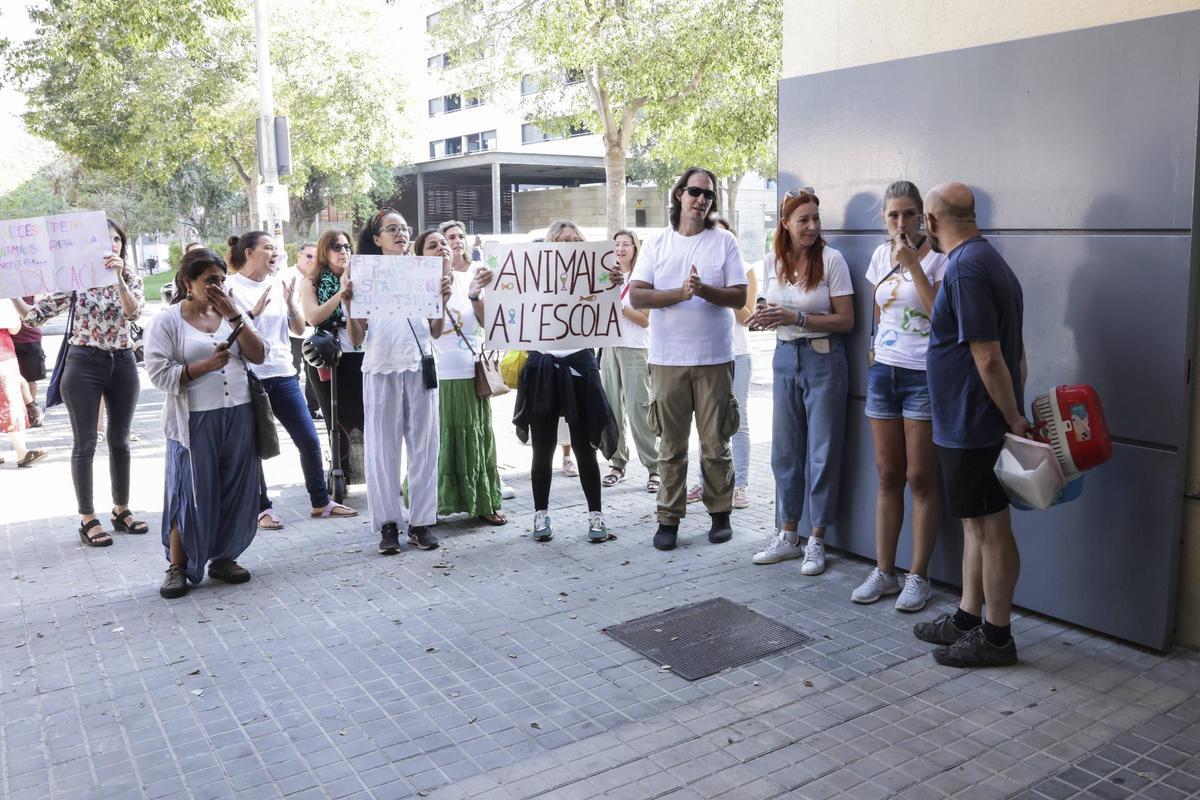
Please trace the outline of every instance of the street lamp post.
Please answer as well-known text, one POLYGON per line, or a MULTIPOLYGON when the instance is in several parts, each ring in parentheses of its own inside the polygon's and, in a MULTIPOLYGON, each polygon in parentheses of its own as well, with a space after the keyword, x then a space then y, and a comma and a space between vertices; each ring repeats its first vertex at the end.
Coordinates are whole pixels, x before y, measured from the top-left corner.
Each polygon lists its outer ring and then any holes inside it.
POLYGON ((270 61, 268 26, 266 15, 267 0, 255 0, 254 5, 259 99, 257 127, 257 162, 261 182, 256 186, 257 196, 258 219, 252 221, 275 238, 278 247, 283 247, 283 225, 288 221, 289 209, 287 187, 279 182, 280 174, 290 174, 290 159, 287 118, 275 116, 270 61))

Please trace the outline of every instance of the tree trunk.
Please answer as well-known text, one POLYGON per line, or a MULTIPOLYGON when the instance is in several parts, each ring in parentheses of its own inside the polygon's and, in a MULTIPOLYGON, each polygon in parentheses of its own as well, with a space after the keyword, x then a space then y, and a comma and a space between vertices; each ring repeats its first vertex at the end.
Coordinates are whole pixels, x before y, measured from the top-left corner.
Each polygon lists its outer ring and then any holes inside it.
POLYGON ((725 181, 724 192, 725 196, 724 203, 723 214, 729 222, 735 229, 739 227, 736 212, 736 204, 737 194, 741 183, 745 176, 744 173, 740 175, 731 175, 727 177, 725 181))
POLYGON ((624 148, 617 144, 611 143, 606 135, 605 151, 607 228, 610 238, 617 230, 627 227, 626 196, 626 154, 624 148))

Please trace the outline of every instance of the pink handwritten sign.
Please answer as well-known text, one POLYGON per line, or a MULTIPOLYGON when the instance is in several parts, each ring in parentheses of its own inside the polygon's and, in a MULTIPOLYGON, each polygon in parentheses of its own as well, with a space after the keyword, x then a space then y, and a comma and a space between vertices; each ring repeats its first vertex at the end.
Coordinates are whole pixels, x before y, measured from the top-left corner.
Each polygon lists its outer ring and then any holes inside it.
POLYGON ((0 221, 0 297, 11 297, 47 293, 76 291, 115 283, 115 275, 104 266, 104 257, 111 252, 106 215, 98 211, 66 214, 45 217, 0 221))

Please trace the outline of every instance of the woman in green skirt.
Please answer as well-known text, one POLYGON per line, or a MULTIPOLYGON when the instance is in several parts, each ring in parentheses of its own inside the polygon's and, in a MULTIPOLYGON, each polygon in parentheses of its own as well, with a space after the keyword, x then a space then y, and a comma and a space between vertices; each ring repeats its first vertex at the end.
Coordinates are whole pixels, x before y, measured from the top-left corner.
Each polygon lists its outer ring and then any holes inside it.
MULTIPOLYGON (((501 510, 501 484, 498 469, 490 400, 477 398, 475 391, 475 356, 483 344, 483 325, 484 311, 480 293, 492 278, 492 273, 480 263, 470 262, 465 247, 454 248, 453 236, 465 243, 466 231, 462 223, 452 221, 441 225, 441 233, 451 242, 453 287, 446 305, 446 318, 441 338, 437 339, 440 419, 440 447, 438 489, 438 514, 443 515, 466 512, 491 525, 505 525, 508 520, 501 510)), ((418 238, 416 252, 422 254, 423 237, 418 238)), ((441 239, 436 232, 429 239, 441 239)))

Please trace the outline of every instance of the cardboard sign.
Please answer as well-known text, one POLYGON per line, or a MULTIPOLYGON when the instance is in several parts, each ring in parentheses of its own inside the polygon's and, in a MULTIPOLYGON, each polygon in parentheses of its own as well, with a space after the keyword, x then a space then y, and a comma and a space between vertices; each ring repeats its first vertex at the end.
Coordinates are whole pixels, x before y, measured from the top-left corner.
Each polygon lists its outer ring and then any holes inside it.
POLYGON ((115 283, 116 275, 104 266, 104 258, 111 252, 106 215, 102 212, 81 212, 54 216, 0 221, 0 297, 13 297, 37 294, 77 291, 115 283))
POLYGON ((494 274, 485 296, 485 328, 488 345, 497 349, 553 350, 620 345, 623 321, 619 291, 609 275, 617 267, 613 242, 564 242, 515 245, 485 244, 483 261, 494 274))
POLYGON ((412 256, 356 255, 351 257, 350 273, 353 287, 352 314, 357 320, 391 316, 403 319, 440 318, 442 311, 440 291, 443 261, 440 257, 412 256))

